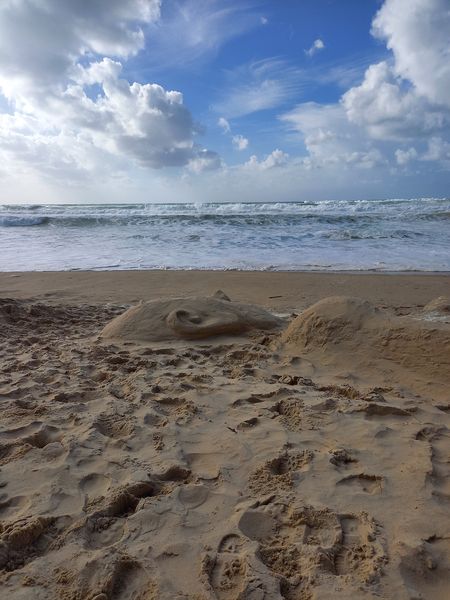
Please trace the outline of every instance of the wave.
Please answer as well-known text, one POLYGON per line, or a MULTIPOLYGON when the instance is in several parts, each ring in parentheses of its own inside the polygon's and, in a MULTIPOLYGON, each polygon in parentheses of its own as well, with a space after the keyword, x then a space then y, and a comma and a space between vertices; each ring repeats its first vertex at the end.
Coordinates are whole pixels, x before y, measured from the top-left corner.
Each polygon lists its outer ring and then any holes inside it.
POLYGON ((20 214, 33 216, 37 214, 48 217, 85 218, 152 217, 161 216, 191 216, 200 217, 232 215, 237 216, 273 215, 320 214, 328 213, 339 214, 364 214, 383 213, 387 212, 421 214, 439 213, 444 215, 450 211, 450 198, 420 198, 414 199, 352 200, 299 201, 295 202, 236 202, 216 203, 212 202, 151 204, 93 204, 37 205, 0 205, 0 214, 20 214))
POLYGON ((37 226, 47 224, 50 220, 50 218, 45 216, 36 217, 22 216, 0 216, 0 227, 22 227, 37 226))
POLYGON ((409 213, 398 214, 368 213, 318 213, 310 212, 300 213, 212 214, 187 214, 143 215, 124 214, 102 215, 35 215, 14 215, 0 216, 0 227, 27 227, 43 225, 48 225, 54 228, 69 228, 124 227, 143 226, 147 227, 182 226, 186 227, 203 225, 207 227, 221 226, 238 227, 258 227, 281 226, 287 227, 300 226, 310 227, 314 225, 333 226, 368 227, 384 222, 400 221, 403 223, 421 220, 428 221, 442 221, 450 218, 450 212, 443 211, 425 214, 409 213))

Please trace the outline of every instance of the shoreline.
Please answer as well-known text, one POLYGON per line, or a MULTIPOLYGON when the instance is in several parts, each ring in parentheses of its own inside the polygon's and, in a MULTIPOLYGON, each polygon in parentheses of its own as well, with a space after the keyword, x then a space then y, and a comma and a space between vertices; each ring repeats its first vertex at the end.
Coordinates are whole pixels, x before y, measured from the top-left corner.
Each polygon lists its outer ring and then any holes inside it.
POLYGON ((84 303, 99 304, 104 303, 133 304, 142 299, 150 300, 165 297, 208 295, 221 288, 234 300, 262 305, 273 309, 292 310, 303 308, 327 296, 339 295, 356 296, 382 306, 422 306, 438 296, 449 295, 450 273, 434 272, 321 272, 299 271, 219 271, 197 270, 116 270, 112 271, 58 271, 0 272, 0 298, 32 299, 38 301, 56 303, 84 303))

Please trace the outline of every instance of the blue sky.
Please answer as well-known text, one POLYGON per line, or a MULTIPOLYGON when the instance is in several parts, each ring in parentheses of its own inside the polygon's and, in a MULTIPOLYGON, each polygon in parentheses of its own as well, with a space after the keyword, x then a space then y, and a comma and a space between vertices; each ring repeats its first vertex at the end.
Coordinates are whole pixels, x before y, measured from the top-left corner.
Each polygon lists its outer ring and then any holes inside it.
POLYGON ((450 6, 447 0, 129 0, 93 0, 87 3, 76 0, 18 0, 0 5, 0 202, 185 201, 263 200, 267 201, 342 198, 447 196, 450 179, 450 6))

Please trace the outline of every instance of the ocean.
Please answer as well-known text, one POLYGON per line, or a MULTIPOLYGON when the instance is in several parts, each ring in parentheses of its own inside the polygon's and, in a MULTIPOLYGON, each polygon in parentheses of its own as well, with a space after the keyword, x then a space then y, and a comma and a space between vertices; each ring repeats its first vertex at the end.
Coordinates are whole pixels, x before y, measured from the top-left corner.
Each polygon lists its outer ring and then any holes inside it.
POLYGON ((349 201, 247 203, 213 203, 50 205, 0 205, 0 271, 151 269, 303 270, 312 271, 450 271, 450 198, 420 198, 349 201))

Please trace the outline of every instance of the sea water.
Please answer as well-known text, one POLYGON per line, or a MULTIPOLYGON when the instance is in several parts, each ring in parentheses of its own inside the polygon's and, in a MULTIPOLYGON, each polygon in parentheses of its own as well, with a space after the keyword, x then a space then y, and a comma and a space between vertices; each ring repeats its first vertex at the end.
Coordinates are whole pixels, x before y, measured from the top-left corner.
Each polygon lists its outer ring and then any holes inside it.
POLYGON ((450 271, 450 198, 420 198, 348 201, 246 203, 97 204, 87 205, 0 205, 0 271, 63 270, 163 269, 307 270, 450 271))

